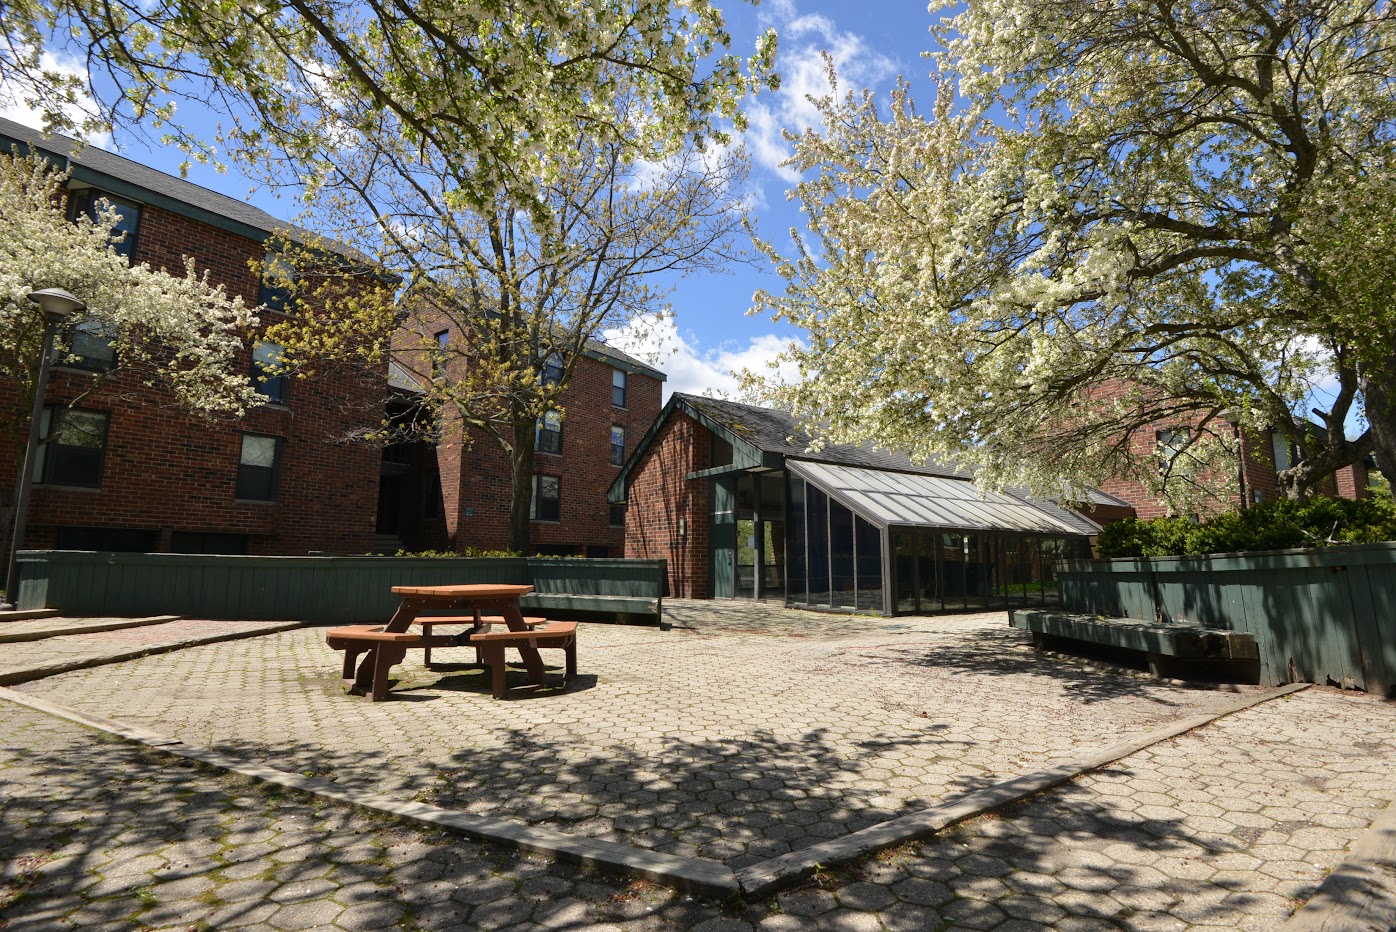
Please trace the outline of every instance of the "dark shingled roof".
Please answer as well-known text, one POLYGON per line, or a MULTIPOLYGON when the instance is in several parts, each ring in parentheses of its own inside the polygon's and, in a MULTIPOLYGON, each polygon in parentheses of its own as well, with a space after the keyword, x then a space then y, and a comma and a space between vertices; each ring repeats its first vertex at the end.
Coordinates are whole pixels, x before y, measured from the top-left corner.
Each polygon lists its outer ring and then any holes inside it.
POLYGON ((801 429, 793 415, 778 410, 676 392, 675 397, 682 403, 700 412, 760 450, 802 460, 953 478, 973 479, 967 471, 933 462, 917 464, 905 455, 874 448, 870 444, 850 445, 827 444, 816 452, 809 449, 815 437, 801 429))
POLYGON ((252 205, 91 145, 83 145, 62 134, 45 135, 40 131, 8 119, 0 118, 0 138, 19 142, 58 161, 65 169, 70 160, 73 167, 100 174, 193 209, 184 213, 208 222, 206 215, 232 222, 235 231, 252 239, 262 239, 280 231, 296 242, 313 242, 360 261, 364 256, 341 244, 325 241, 252 205))

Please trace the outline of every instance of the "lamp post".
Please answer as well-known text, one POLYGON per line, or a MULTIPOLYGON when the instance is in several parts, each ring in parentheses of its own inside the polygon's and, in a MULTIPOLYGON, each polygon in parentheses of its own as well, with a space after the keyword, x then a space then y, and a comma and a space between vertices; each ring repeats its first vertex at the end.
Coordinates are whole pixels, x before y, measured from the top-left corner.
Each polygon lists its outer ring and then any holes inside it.
POLYGON ((0 605, 0 611, 14 610, 18 603, 18 571, 17 554, 22 544, 27 522, 28 503, 39 440, 40 423, 44 404, 54 338, 58 326, 67 318, 86 309, 84 302, 63 289, 45 289, 29 293, 28 298, 40 306, 45 319, 45 324, 39 368, 34 389, 34 398, 13 520, 13 531, 5 578, 5 603, 0 605))

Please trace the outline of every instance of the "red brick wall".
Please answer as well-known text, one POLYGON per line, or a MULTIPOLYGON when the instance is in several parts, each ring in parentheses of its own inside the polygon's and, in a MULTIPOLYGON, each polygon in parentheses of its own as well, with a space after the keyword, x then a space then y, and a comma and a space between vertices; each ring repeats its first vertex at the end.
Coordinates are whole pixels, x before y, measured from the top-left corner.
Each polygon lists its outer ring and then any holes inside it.
POLYGON ((712 593, 709 527, 711 508, 711 479, 685 479, 688 474, 708 467, 710 432, 686 415, 676 411, 661 429, 642 460, 635 466, 629 478, 625 554, 629 558, 668 560, 670 596, 682 598, 710 598, 712 593), (679 518, 685 519, 687 537, 679 537, 679 518))
MULTIPOLYGON (((109 413, 108 439, 99 490, 36 485, 32 498, 26 547, 51 547, 58 526, 137 528, 157 531, 160 550, 167 549, 172 534, 179 531, 247 534, 249 553, 298 554, 311 550, 345 553, 366 553, 373 544, 381 452, 373 446, 343 441, 356 428, 376 424, 381 417, 383 374, 341 371, 290 383, 286 405, 254 409, 243 418, 205 422, 179 409, 168 392, 144 385, 132 376, 115 375, 79 406, 109 413), (234 493, 243 431, 285 438, 277 503, 237 502, 234 493)), ((133 259, 182 276, 186 253, 216 282, 255 306, 260 285, 248 262, 263 257, 264 245, 150 206, 143 207, 133 259)), ((90 386, 91 375, 59 368, 51 379, 47 397, 56 403, 71 399, 90 386)), ((12 450, 0 449, 0 469, 9 477, 18 472, 12 450)), ((0 384, 0 404, 14 405, 14 386, 0 384)), ((238 365, 250 367, 250 349, 238 365)))
MULTIPOLYGON (((612 405, 612 366, 588 356, 579 357, 561 404, 563 415, 561 454, 535 453, 534 473, 561 478, 560 521, 532 521, 530 528, 532 548, 560 548, 585 555, 589 548, 604 548, 608 556, 621 557, 625 542, 623 526, 611 527, 606 493, 621 468, 610 463, 610 433, 613 425, 625 428, 627 457, 653 422, 661 407, 662 380, 629 372, 625 408, 612 405)), ((495 438, 476 428, 466 433, 459 415, 448 409, 435 456, 441 479, 445 519, 444 546, 451 549, 504 549, 508 542, 508 521, 512 481, 508 457, 495 438)), ((451 341, 459 340, 458 325, 448 316, 421 309, 394 339, 394 353, 401 363, 421 377, 430 373, 430 362, 422 349, 423 340, 443 330, 451 330, 451 341)), ((466 365, 467 359, 452 359, 450 367, 466 365)))

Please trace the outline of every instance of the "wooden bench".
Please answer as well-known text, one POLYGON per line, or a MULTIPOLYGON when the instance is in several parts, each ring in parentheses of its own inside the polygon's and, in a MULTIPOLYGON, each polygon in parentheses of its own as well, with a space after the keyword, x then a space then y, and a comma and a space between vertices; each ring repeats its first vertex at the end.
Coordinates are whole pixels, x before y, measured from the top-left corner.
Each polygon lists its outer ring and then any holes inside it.
POLYGON ((1051 649, 1061 644, 1069 647, 1071 642, 1080 642, 1145 653, 1150 671, 1158 675, 1181 675, 1180 664, 1204 662, 1215 665, 1230 664, 1238 675, 1249 678, 1251 669, 1259 666, 1259 652, 1254 635, 1248 632, 1208 628, 1200 625, 1147 623, 1136 619, 1105 617, 1033 610, 1014 610, 1010 616, 1010 625, 1033 634, 1035 647, 1051 649))
POLYGON ((661 598, 656 596, 584 595, 555 592, 535 592, 520 599, 522 608, 561 614, 576 612, 591 614, 609 614, 638 616, 646 620, 661 621, 661 598))
POLYGON ((387 697, 390 668, 404 659, 408 648, 425 647, 427 642, 423 635, 411 632, 394 633, 385 631, 383 625, 353 625, 329 629, 326 633, 326 643, 330 648, 344 651, 342 678, 346 687, 361 689, 369 693, 373 701, 382 701, 387 697), (367 652, 367 656, 354 668, 359 655, 367 652))
POLYGON ((484 662, 490 668, 492 676, 492 693, 495 700, 504 698, 506 687, 505 649, 509 647, 532 647, 536 649, 562 649, 565 654, 565 670, 561 685, 569 683, 576 676, 576 622, 551 622, 528 631, 511 631, 485 632, 472 635, 469 640, 470 645, 477 647, 484 662))

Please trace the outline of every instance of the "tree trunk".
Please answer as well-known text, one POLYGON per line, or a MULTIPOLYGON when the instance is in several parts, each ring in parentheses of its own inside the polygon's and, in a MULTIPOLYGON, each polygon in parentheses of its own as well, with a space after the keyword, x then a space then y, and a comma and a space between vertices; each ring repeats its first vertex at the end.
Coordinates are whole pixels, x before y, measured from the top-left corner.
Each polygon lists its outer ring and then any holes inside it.
POLYGON ((534 418, 515 418, 513 426, 513 443, 509 455, 512 483, 507 542, 508 549, 522 555, 531 553, 530 526, 533 489, 533 468, 536 437, 536 424, 534 418))
POLYGON ((1377 466, 1383 476, 1396 489, 1396 356, 1388 356, 1381 366, 1365 367, 1361 384, 1366 417, 1369 424, 1377 466))

